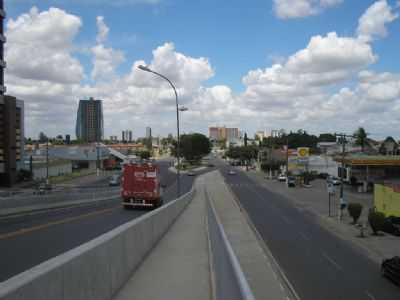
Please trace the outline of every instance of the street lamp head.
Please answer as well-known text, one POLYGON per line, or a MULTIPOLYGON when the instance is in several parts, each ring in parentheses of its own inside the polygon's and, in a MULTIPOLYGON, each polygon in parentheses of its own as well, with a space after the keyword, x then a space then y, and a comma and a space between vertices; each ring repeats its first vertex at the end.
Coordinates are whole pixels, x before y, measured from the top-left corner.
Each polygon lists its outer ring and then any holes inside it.
POLYGON ((139 64, 138 68, 143 71, 150 72, 152 71, 146 66, 140 65, 139 64))
POLYGON ((186 107, 183 106, 179 108, 179 111, 184 112, 184 111, 188 111, 189 109, 186 107))

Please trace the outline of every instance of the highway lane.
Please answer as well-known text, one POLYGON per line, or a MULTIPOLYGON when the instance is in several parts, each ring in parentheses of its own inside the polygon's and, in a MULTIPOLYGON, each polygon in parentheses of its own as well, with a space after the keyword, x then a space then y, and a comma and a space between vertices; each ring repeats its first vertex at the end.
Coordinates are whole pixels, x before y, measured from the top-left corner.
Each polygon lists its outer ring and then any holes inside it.
POLYGON ((360 250, 321 227, 313 215, 296 209, 284 196, 277 194, 256 183, 240 171, 235 175, 227 175, 230 167, 223 163, 218 162, 219 167, 229 185, 240 203, 247 213, 255 227, 276 259, 301 299, 324 299, 328 300, 349 299, 353 300, 362 299, 400 299, 400 289, 387 280, 380 277, 379 266, 364 255, 360 250))
MULTIPOLYGON (((0 282, 5 280, 51 258, 63 253, 115 228, 148 212, 148 210, 127 210, 123 209, 119 200, 115 200, 99 205, 73 208, 48 212, 0 222, 0 275, 0 282)), ((176 175, 167 171, 168 164, 161 163, 161 170, 163 178, 168 186, 163 195, 165 203, 176 198, 176 175)), ((182 193, 188 192, 191 188, 195 177, 181 175, 182 193)))

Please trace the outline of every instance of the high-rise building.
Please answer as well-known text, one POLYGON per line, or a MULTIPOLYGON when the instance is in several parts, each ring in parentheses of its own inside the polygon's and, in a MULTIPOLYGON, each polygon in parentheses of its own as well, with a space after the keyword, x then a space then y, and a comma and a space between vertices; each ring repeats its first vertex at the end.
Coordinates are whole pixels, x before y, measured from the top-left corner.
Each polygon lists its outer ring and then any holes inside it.
POLYGON ((210 139, 215 141, 220 139, 219 132, 219 128, 217 127, 209 127, 209 137, 210 139))
POLYGON ((209 137, 211 140, 218 141, 224 140, 231 141, 237 139, 241 138, 240 137, 239 129, 237 128, 228 128, 224 127, 209 127, 209 137))
POLYGON ((6 39, 4 35, 4 20, 6 16, 6 14, 4 8, 4 1, 0 0, 0 95, 4 95, 6 91, 6 87, 4 85, 4 70, 6 67, 6 63, 4 60, 4 44, 6 41, 6 39))
POLYGON ((6 186, 11 186, 15 183, 17 172, 23 165, 24 147, 24 102, 8 95, 0 95, 0 184, 6 186))
POLYGON ((76 130, 76 134, 77 138, 84 141, 89 143, 94 142, 100 142, 103 138, 103 117, 102 100, 96 100, 92 98, 88 100, 80 100, 77 115, 76 130))
POLYGON ((226 128, 226 136, 225 138, 228 142, 233 141, 239 139, 239 129, 237 128, 226 128))
POLYGON ((122 131, 122 141, 124 142, 128 142, 128 143, 132 142, 132 131, 130 130, 124 130, 126 131, 122 131))
POLYGON ((152 136, 152 131, 151 127, 146 127, 146 138, 151 138, 152 136))

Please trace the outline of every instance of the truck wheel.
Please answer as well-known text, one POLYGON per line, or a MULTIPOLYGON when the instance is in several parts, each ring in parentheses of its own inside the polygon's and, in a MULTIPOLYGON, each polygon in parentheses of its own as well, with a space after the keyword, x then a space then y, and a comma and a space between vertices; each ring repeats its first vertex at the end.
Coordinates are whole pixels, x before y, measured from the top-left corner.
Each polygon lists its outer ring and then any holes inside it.
POLYGON ((123 205, 123 208, 126 210, 130 209, 130 206, 126 205, 123 205))

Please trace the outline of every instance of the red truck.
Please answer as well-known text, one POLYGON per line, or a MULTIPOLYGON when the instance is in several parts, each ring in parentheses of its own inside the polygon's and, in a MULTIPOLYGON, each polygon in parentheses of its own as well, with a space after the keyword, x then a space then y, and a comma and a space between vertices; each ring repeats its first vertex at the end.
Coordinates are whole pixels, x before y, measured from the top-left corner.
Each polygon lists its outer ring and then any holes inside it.
POLYGON ((160 185, 160 170, 158 165, 145 162, 147 163, 133 163, 125 164, 123 168, 121 197, 124 208, 135 207, 151 207, 155 208, 161 206, 163 202, 161 193, 162 193, 160 185))

